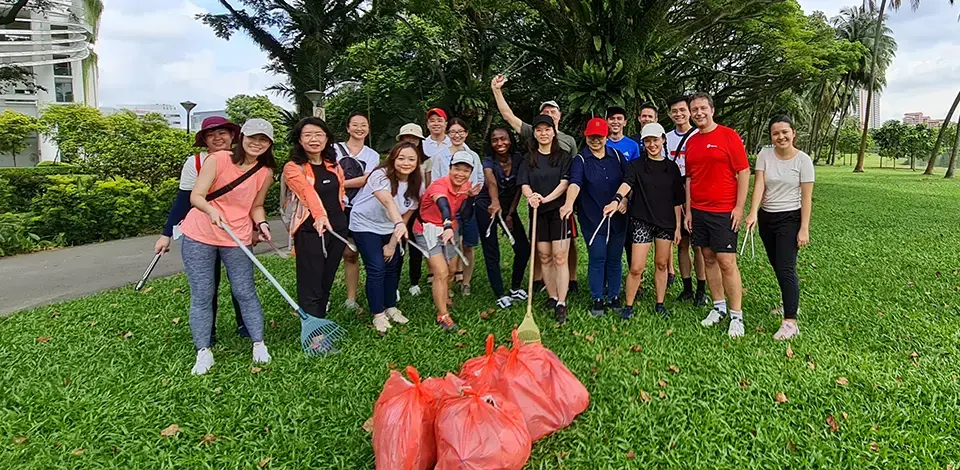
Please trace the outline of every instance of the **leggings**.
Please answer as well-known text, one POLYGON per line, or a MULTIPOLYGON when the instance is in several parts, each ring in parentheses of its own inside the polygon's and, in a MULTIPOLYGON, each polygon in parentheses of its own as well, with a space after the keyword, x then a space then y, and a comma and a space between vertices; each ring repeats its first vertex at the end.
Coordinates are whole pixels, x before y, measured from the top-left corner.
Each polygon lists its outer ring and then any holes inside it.
MULTIPOLYGON (((330 294, 346 245, 336 237, 326 234, 322 237, 306 223, 294 234, 298 303, 306 314, 319 318, 325 318, 330 294), (326 256, 324 256, 323 243, 326 243, 326 256)), ((346 236, 345 230, 339 234, 346 236)))
POLYGON ((181 248, 181 254, 191 291, 190 324, 194 344, 197 349, 209 348, 213 321, 212 300, 216 291, 215 274, 218 267, 216 261, 218 254, 226 269, 232 293, 239 303, 243 320, 253 342, 262 342, 264 337, 263 320, 263 312, 257 296, 253 273, 253 264, 239 247, 221 247, 205 244, 184 236, 181 248))
POLYGON ((784 212, 770 212, 760 209, 758 213, 758 232, 764 245, 768 259, 774 270, 781 291, 785 319, 796 319, 799 301, 799 280, 796 267, 798 248, 796 239, 800 229, 801 217, 800 209, 784 212))
MULTIPOLYGON (((216 343, 216 319, 218 311, 218 297, 221 278, 221 260, 218 252, 215 263, 214 278, 215 285, 213 298, 212 301, 212 309, 213 315, 210 342, 211 347, 216 343)), ((239 304, 235 296, 231 292, 231 298, 238 328, 244 327, 244 325, 239 304)))
MULTIPOLYGON (((418 249, 408 250, 409 264, 409 275, 410 285, 413 286, 419 285, 422 275, 423 255, 418 249)), ((410 218, 407 224, 407 229, 412 239, 413 229, 414 225, 419 216, 419 210, 416 210, 410 218)), ((399 272, 402 268, 402 262, 397 264, 398 275, 399 277, 399 272)))
MULTIPOLYGON (((500 264, 501 258, 499 239, 499 233, 502 229, 497 218, 491 219, 488 210, 488 206, 478 201, 476 207, 476 215, 484 257, 485 266, 490 285, 497 298, 505 296, 500 264), (489 237, 485 236, 487 229, 491 223, 495 224, 489 237)), ((524 275, 529 258, 531 248, 519 214, 515 211, 512 215, 512 227, 511 232, 515 241, 513 248, 514 254, 511 281, 511 289, 521 289, 524 275)))

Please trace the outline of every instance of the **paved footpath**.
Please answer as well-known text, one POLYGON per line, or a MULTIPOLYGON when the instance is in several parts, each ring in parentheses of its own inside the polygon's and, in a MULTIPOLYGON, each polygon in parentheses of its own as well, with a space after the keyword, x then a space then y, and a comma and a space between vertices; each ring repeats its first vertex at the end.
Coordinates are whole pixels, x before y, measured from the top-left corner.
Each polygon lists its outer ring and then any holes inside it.
MULTIPOLYGON (((139 280, 154 254, 153 248, 158 235, 147 236, 10 257, 0 258, 0 317, 7 316, 18 311, 85 296, 103 291, 134 284, 139 280)), ((170 251, 161 258, 151 275, 151 279, 177 274, 183 271, 178 242, 172 242, 170 251)), ((280 220, 271 220, 277 247, 283 249, 287 244, 287 235, 280 220)), ((271 250, 267 244, 259 244, 253 252, 260 254, 271 250)))

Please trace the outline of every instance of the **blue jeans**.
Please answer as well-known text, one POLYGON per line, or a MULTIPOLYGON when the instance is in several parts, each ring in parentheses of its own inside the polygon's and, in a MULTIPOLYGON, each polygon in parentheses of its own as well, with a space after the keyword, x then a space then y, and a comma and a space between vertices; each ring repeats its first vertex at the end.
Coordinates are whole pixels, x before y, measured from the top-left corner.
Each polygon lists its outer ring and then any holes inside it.
POLYGON ((589 286, 593 299, 611 299, 619 296, 622 282, 622 256, 626 235, 626 230, 618 231, 614 230, 610 233, 609 242, 606 237, 606 227, 601 227, 592 245, 588 246, 588 276, 589 286))
MULTIPOLYGON (((463 220, 462 216, 463 208, 462 206, 456 216, 458 227, 460 230, 460 235, 464 246, 473 247, 480 245, 480 237, 478 221, 475 213, 471 216, 469 220, 463 220)), ((475 198, 469 198, 463 203, 464 205, 474 203, 475 198)))
POLYGON ((402 262, 398 247, 390 261, 384 260, 383 247, 389 243, 392 234, 384 235, 368 232, 353 232, 353 237, 362 260, 366 271, 365 289, 370 310, 373 315, 383 313, 387 308, 396 307, 396 293, 399 282, 399 268, 402 262))

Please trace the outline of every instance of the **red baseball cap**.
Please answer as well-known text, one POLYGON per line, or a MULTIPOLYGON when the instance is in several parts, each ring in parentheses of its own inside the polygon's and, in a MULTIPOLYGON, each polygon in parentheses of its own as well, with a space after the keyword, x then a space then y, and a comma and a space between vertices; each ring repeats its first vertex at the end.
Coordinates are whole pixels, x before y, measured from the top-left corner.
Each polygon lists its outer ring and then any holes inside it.
POLYGON ((601 118, 592 118, 587 124, 584 134, 586 136, 598 136, 607 137, 609 133, 608 125, 605 119, 601 118))
POLYGON ((428 119, 433 115, 435 114, 441 117, 445 120, 449 119, 448 118, 446 113, 443 109, 439 108, 431 108, 426 114, 426 118, 428 119))

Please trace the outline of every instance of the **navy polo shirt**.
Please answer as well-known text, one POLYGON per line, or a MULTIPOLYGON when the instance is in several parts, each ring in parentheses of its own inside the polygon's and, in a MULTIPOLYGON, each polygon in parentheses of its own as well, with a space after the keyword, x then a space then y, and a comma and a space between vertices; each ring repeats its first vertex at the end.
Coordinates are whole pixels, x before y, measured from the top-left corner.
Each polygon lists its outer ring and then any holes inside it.
MULTIPOLYGON (((498 188, 499 201, 504 211, 509 210, 515 197, 520 190, 520 186, 518 183, 518 172, 521 164, 526 164, 522 154, 515 152, 511 154, 511 172, 508 176, 505 170, 498 160, 496 156, 488 155, 483 161, 483 169, 489 169, 493 172, 498 188)), ((477 203, 487 208, 491 203, 491 198, 486 186, 477 197, 477 203)))
MULTIPOLYGON (((570 184, 577 184, 580 188, 580 193, 577 201, 578 205, 578 213, 584 236, 588 237, 592 235, 603 217, 603 207, 610 203, 623 182, 626 175, 628 162, 618 150, 606 146, 605 157, 601 159, 596 157, 589 148, 585 148, 572 160, 570 184)), ((626 216, 617 212, 612 219, 611 226, 613 233, 619 233, 626 230, 626 216)), ((601 229, 602 234, 606 233, 606 229, 601 229)))

